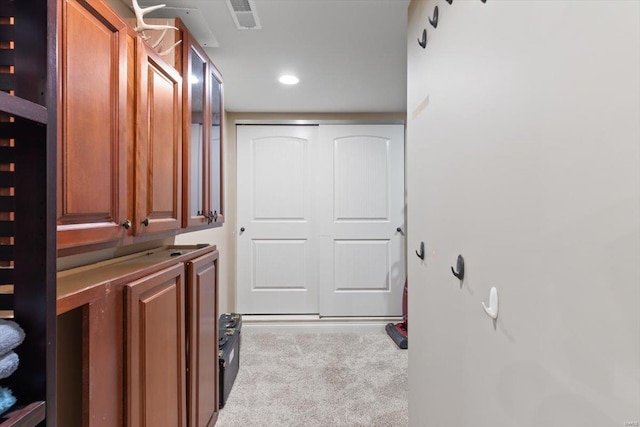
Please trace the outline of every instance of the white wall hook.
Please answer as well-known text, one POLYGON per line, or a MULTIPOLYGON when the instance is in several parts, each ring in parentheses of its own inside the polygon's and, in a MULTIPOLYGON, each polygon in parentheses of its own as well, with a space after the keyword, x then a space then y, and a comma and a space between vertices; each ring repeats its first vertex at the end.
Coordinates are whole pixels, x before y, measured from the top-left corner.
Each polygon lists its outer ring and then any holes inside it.
POLYGON ((498 313, 498 298, 497 289, 494 287, 490 288, 489 307, 486 306, 484 302, 481 303, 487 315, 493 319, 497 319, 498 313))

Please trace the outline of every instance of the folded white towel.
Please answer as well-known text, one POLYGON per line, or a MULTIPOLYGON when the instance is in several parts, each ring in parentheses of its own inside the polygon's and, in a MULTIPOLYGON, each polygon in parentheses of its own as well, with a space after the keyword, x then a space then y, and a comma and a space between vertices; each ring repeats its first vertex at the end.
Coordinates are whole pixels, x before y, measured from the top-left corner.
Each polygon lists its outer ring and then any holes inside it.
POLYGON ((16 399, 10 390, 4 387, 0 387, 0 414, 4 413, 8 409, 16 403, 16 399))
POLYGON ((24 341, 25 334, 18 324, 13 321, 4 319, 0 319, 0 356, 12 350, 24 341))
POLYGON ((11 351, 7 353, 0 356, 0 380, 8 377, 15 372, 18 367, 19 359, 18 355, 15 352, 11 351))

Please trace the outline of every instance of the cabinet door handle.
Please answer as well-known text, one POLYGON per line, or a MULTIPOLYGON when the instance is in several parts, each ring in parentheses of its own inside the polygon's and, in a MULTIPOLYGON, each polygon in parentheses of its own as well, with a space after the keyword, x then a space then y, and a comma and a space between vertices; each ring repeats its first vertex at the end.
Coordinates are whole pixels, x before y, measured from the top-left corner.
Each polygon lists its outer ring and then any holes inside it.
POLYGON ((144 226, 148 226, 149 224, 149 220, 150 219, 146 218, 142 221, 142 223, 144 226))
POLYGON ((208 223, 210 224, 213 222, 217 222, 217 218, 218 216, 217 211, 213 211, 213 212, 210 211, 208 216, 205 217, 208 219, 208 223))
POLYGON ((240 231, 242 234, 245 230, 245 228, 243 227, 242 228, 241 226, 240 231))
POLYGON ((127 219, 121 224, 125 229, 129 230, 132 224, 130 219, 127 219))

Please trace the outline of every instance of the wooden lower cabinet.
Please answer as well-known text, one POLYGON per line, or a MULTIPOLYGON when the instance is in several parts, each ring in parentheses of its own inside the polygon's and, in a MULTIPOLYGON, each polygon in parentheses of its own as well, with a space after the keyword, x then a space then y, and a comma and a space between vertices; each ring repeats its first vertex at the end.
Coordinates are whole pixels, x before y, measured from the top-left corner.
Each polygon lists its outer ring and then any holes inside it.
POLYGON ((189 426, 200 427, 206 427, 214 424, 218 416, 218 346, 217 327, 218 311, 216 302, 218 277, 218 251, 211 253, 187 262, 188 292, 189 307, 188 312, 189 356, 188 388, 189 414, 189 426))
POLYGON ((60 348, 58 375, 78 383, 75 387, 82 395, 72 396, 63 393, 59 398, 59 408, 64 408, 68 418, 58 420, 58 425, 98 427, 209 427, 215 424, 218 414, 217 320, 218 316, 218 252, 215 247, 183 247, 171 246, 128 256, 121 261, 115 260, 58 273, 58 319, 70 313, 76 313, 65 321, 70 331, 59 330, 59 334, 80 333, 79 337, 69 337, 77 342, 66 351, 83 354, 81 366, 61 362, 69 356, 60 348), (71 376, 60 369, 72 369, 71 376))
POLYGON ((186 427, 185 340, 185 283, 184 264, 179 264, 125 286, 126 364, 127 426, 134 427, 158 426, 186 427))

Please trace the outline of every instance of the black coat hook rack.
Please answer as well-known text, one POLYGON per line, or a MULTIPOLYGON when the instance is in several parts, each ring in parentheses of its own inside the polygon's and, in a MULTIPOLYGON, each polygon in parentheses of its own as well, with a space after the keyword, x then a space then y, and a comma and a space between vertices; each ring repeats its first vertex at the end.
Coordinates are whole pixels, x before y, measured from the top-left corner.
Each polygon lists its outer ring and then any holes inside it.
POLYGON ((462 255, 458 255, 457 259, 456 268, 457 272, 455 271, 453 267, 451 267, 451 272, 452 270, 453 275, 461 281, 464 279, 464 272, 465 274, 464 265, 464 259, 462 255))

